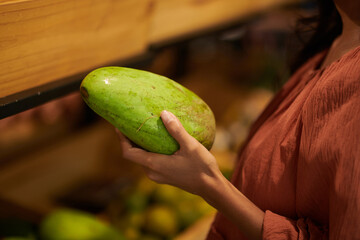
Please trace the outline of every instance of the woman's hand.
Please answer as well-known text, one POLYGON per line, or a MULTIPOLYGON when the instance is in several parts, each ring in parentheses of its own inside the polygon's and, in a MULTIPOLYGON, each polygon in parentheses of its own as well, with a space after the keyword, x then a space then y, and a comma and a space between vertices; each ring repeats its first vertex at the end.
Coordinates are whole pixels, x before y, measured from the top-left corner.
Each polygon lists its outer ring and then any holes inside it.
POLYGON ((177 118, 171 112, 163 111, 161 115, 162 120, 168 131, 180 145, 180 149, 172 155, 165 155, 148 152, 139 148, 133 147, 130 141, 125 138, 120 132, 118 132, 123 152, 124 158, 130 160, 143 166, 149 178, 159 183, 169 184, 202 197, 210 204, 226 216, 250 239, 261 239, 262 233, 262 225, 264 217, 264 212, 256 206, 248 199, 223 176, 220 171, 213 155, 195 139, 187 133, 177 118))
POLYGON ((202 196, 207 192, 216 179, 221 178, 222 175, 219 169, 215 158, 206 148, 190 135, 186 131, 177 118, 171 113, 164 110, 161 114, 161 118, 168 131, 180 145, 180 149, 172 155, 166 155, 148 152, 142 149, 134 147, 128 139, 118 131, 124 158, 130 160, 143 166, 148 177, 155 182, 172 185, 180 188, 192 193, 202 196))

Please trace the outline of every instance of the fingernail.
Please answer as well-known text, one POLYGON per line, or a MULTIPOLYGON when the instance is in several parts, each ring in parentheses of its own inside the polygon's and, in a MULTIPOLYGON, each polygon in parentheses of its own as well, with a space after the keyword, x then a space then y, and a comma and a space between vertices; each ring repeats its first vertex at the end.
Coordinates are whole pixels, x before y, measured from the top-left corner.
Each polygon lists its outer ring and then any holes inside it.
POLYGON ((170 123, 171 121, 175 121, 174 120, 173 116, 167 111, 165 110, 163 111, 162 111, 161 115, 161 119, 167 123, 170 123))

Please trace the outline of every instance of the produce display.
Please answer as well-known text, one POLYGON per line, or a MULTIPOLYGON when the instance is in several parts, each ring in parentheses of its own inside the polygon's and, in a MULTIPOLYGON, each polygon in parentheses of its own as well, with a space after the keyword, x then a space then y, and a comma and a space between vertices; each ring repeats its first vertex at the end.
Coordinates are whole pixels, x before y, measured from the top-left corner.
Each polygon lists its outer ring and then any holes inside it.
POLYGON ((165 240, 172 239, 197 221, 203 217, 214 213, 215 209, 213 208, 200 197, 189 193, 175 187, 169 185, 157 184, 145 177, 141 177, 134 187, 123 193, 120 197, 120 202, 116 204, 119 210, 109 209, 112 213, 111 221, 125 236, 128 240, 165 240))
POLYGON ((85 102, 98 114, 110 122, 132 141, 147 150, 154 152, 166 154, 171 154, 178 150, 178 144, 167 131, 160 118, 160 114, 163 109, 171 112, 177 116, 188 133, 194 137, 208 149, 210 149, 213 143, 215 135, 215 119, 211 110, 207 104, 193 92, 172 80, 162 76, 149 72, 135 69, 120 67, 103 67, 95 70, 88 74, 82 82, 80 89, 81 94, 85 102))
POLYGON ((73 209, 64 208, 60 208, 51 212, 36 226, 30 223, 15 221, 16 225, 9 223, 12 220, 7 220, 3 227, 12 228, 9 230, 0 229, 0 239, 3 240, 126 240, 126 238, 116 229, 108 223, 101 220, 94 215, 89 213, 73 209))
POLYGON ((138 181, 122 191, 119 192, 118 196, 109 206, 107 210, 99 215, 86 212, 70 208, 58 208, 46 215, 39 224, 35 225, 29 223, 18 221, 10 222, 8 219, 0 228, 0 239, 3 240, 170 240, 175 238, 190 227, 196 222, 205 217, 215 213, 215 209, 208 204, 200 197, 186 192, 178 188, 169 185, 157 184, 144 176, 139 178, 138 181))

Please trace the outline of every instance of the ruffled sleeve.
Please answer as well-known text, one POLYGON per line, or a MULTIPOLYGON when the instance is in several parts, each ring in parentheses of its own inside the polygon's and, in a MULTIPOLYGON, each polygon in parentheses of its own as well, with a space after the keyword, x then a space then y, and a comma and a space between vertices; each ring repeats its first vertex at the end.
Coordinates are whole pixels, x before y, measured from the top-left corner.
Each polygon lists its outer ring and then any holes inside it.
POLYGON ((295 220, 276 214, 270 211, 266 211, 265 214, 263 230, 263 239, 270 240, 279 240, 284 239, 288 240, 293 239, 317 239, 319 240, 324 239, 328 239, 328 230, 318 226, 309 219, 305 218, 302 218, 295 220))

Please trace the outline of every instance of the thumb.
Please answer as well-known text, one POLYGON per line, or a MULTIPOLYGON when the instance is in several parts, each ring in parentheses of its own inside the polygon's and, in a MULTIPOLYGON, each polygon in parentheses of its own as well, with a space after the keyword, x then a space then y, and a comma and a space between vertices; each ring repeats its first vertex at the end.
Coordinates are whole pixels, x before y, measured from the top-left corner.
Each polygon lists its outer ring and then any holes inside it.
POLYGON ((194 143, 194 138, 190 135, 187 132, 175 115, 165 110, 161 112, 161 118, 167 130, 174 139, 179 143, 180 147, 187 147, 194 143))

